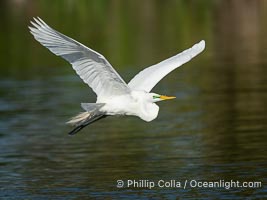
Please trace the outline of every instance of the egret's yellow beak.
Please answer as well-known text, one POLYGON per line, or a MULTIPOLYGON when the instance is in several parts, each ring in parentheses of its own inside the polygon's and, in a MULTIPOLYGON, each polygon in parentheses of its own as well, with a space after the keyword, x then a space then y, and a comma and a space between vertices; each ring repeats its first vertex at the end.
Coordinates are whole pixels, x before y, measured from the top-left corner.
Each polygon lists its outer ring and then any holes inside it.
POLYGON ((162 95, 161 94, 160 99, 165 100, 175 99, 177 97, 173 96, 166 96, 162 95))

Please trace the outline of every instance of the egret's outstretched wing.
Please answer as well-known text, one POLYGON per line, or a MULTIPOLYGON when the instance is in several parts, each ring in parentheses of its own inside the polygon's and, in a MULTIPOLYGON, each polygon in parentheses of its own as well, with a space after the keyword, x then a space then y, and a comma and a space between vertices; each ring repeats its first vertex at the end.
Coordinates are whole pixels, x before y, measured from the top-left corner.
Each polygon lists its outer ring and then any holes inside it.
POLYGON ((57 55, 62 57, 66 60, 71 63, 73 68, 83 81, 89 85, 98 96, 103 97, 107 97, 115 95, 125 94, 130 92, 129 88, 122 78, 119 75, 112 67, 108 61, 102 55, 98 53, 78 42, 58 32, 50 27, 42 20, 40 18, 36 19, 34 18, 35 21, 30 23, 34 26, 33 27, 29 27, 30 31, 33 35, 36 40, 46 47, 52 52, 57 55))
POLYGON ((143 70, 136 75, 128 84, 129 87, 133 90, 142 90, 148 92, 150 92, 155 85, 164 77, 169 73, 183 64, 189 61, 194 57, 203 51, 205 47, 205 41, 203 40, 188 49, 174 56, 155 65, 149 67, 143 70))

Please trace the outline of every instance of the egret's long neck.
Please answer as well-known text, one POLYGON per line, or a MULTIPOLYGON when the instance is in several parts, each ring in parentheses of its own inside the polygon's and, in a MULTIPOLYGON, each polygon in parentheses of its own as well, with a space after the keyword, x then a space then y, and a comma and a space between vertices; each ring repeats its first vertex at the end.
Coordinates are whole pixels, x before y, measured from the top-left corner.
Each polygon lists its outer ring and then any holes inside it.
POLYGON ((154 120, 158 115, 159 109, 159 107, 154 103, 143 102, 140 108, 141 108, 141 111, 139 117, 145 121, 149 122, 150 121, 154 120))
POLYGON ((154 120, 157 116, 159 111, 159 107, 154 103, 152 101, 152 96, 148 93, 141 91, 133 91, 131 92, 132 98, 133 98, 135 103, 134 106, 134 112, 131 114, 139 117, 143 120, 148 122, 154 120))

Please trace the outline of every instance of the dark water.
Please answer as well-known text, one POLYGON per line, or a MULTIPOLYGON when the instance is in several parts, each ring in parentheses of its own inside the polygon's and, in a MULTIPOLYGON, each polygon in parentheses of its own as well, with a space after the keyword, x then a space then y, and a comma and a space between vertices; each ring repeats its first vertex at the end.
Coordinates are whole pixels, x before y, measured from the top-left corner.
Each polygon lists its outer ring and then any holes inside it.
POLYGON ((267 153, 267 46, 266 33, 267 9, 265 1, 190 1, 146 1, 141 6, 139 1, 92 1, 91 6, 85 0, 78 3, 65 2, 50 4, 45 1, 1 1, 1 21, 5 29, 1 29, 0 82, 0 199, 7 199, 247 199, 266 199, 267 153), (103 53, 127 81, 143 68, 175 54, 202 39, 206 39, 206 50, 199 56, 161 81, 152 91, 159 93, 178 96, 176 100, 159 103, 160 113, 157 119, 149 124, 134 117, 111 117, 98 122, 85 129, 78 135, 71 137, 66 134, 71 128, 64 124, 70 117, 81 111, 80 102, 95 102, 95 95, 75 74, 69 65, 47 51, 34 40, 28 32, 27 26, 31 17, 38 15, 59 30, 103 53), (194 181, 218 181, 261 182, 261 186, 249 188, 203 187, 190 187, 194 181), (181 187, 158 187, 148 188, 149 183, 157 184, 159 180, 181 182, 181 187), (140 185, 127 187, 127 180, 136 180, 140 185), (123 188, 117 188, 117 180, 123 180, 125 184, 123 188), (184 190, 185 180, 188 184, 184 190))

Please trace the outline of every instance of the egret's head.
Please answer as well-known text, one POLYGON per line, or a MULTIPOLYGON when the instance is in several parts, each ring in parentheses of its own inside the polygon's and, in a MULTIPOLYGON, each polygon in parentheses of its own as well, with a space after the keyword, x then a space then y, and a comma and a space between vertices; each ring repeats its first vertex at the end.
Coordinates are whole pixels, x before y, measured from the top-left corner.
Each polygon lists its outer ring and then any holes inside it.
POLYGON ((164 100, 168 100, 177 98, 174 96, 169 96, 161 95, 154 93, 150 93, 151 98, 152 102, 158 102, 164 100))

